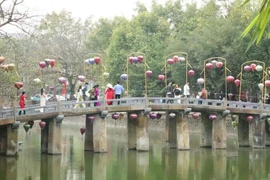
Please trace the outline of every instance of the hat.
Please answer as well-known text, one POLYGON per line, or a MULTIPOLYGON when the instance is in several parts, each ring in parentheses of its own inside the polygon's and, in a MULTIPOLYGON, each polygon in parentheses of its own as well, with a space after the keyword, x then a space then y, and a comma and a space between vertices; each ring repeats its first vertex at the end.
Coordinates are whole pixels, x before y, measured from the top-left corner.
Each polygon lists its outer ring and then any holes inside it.
POLYGON ((107 84, 107 87, 112 89, 112 87, 113 89, 112 84, 108 83, 110 84, 107 84))

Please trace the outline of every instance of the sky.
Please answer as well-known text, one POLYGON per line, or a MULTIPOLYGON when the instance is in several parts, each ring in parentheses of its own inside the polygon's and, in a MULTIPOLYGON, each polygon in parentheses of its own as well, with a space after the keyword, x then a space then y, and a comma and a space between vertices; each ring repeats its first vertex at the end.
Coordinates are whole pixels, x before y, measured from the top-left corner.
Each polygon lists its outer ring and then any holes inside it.
MULTIPOLYGON (((84 19, 91 16, 96 20, 102 17, 113 17, 117 15, 124 16, 127 18, 131 18, 134 13, 134 9, 138 0, 25 0, 24 6, 29 8, 33 14, 40 14, 44 15, 53 11, 59 12, 64 9, 72 13, 73 17, 84 19)), ((152 0, 144 0, 140 1, 148 7, 150 7, 152 0)), ((167 0, 155 0, 159 3, 164 4, 167 0)))

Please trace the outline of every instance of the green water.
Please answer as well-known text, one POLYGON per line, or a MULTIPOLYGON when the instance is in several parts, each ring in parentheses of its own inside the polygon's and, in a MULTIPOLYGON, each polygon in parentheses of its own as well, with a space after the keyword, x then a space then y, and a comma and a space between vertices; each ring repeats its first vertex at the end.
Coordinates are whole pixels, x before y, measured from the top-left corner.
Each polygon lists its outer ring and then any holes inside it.
POLYGON ((126 130, 120 129, 108 129, 108 153, 101 154, 83 151, 84 141, 83 136, 79 133, 80 125, 63 125, 63 148, 62 155, 45 155, 40 153, 40 130, 36 123, 31 131, 26 134, 21 125, 19 133, 19 140, 23 142, 18 158, 14 158, 0 157, 0 180, 92 180, 145 180, 184 180, 188 179, 193 180, 220 180, 225 179, 232 180, 236 179, 247 180, 251 180, 270 179, 270 149, 258 150, 250 148, 237 148, 236 138, 228 138, 228 146, 227 150, 221 150, 203 149, 199 148, 199 135, 191 135, 191 150, 187 151, 179 151, 175 149, 168 149, 164 140, 164 132, 160 131, 150 133, 150 152, 139 152, 127 150, 127 139, 126 130))

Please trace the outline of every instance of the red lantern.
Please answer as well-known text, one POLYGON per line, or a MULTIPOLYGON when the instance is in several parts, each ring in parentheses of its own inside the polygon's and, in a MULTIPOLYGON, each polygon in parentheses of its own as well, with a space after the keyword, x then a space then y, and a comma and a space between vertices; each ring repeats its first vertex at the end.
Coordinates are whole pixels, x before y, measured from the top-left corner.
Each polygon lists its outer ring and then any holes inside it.
POLYGON ((189 70, 188 73, 190 77, 193 77, 195 73, 194 70, 189 70))
POLYGON ((137 114, 133 113, 131 114, 129 115, 131 116, 129 116, 131 120, 136 120, 137 118, 137 114))
POLYGON ((173 59, 168 59, 167 61, 169 65, 171 65, 175 63, 173 59))
POLYGON ((46 125, 46 122, 42 121, 39 123, 39 125, 42 131, 45 127, 46 125))
POLYGON ((213 68, 213 64, 211 63, 207 63, 206 66, 207 69, 212 69, 213 68))
POLYGON ((266 80, 265 82, 265 86, 269 87, 270 85, 270 80, 266 80))
POLYGON ((218 68, 222 68, 223 67, 223 63, 221 62, 216 62, 216 67, 218 68))
POLYGON ((240 84, 240 80, 238 79, 237 78, 234 82, 237 88, 240 84))
POLYGON ((52 59, 51 59, 49 63, 51 67, 55 67, 54 66, 56 62, 56 60, 52 59))
POLYGON ((81 135, 83 135, 84 134, 86 129, 83 127, 81 128, 80 129, 81 135))
POLYGON ((45 68, 46 66, 46 65, 45 61, 41 61, 39 64, 39 65, 41 68, 45 68))
POLYGON ((133 64, 133 57, 129 57, 129 60, 130 64, 133 64))
POLYGON ((152 75, 152 71, 148 70, 147 72, 146 70, 146 75, 147 77, 151 77, 152 75))
POLYGON ((197 119, 200 115, 199 113, 193 113, 192 115, 193 119, 197 119))
POLYGON ((256 67, 256 64, 252 63, 250 66, 252 71, 255 71, 256 67))
POLYGON ((247 119, 248 122, 251 123, 253 119, 253 116, 248 116, 247 119))
POLYGON ((95 57, 94 60, 97 65, 100 63, 101 59, 100 57, 95 57))
POLYGON ((158 79, 161 80, 165 80, 165 76, 163 75, 158 75, 158 79))
POLYGON ((143 56, 139 55, 141 56, 138 56, 138 62, 141 63, 142 63, 143 59, 143 56))
POLYGON ((228 83, 229 81, 229 83, 234 81, 234 77, 233 76, 228 76, 226 79, 228 83))
POLYGON ((179 60, 179 57, 177 56, 173 56, 173 59, 175 63, 179 60))
POLYGON ((251 71, 251 67, 247 65, 245 66, 244 67, 244 71, 247 72, 251 71))
POLYGON ((14 85, 15 88, 19 89, 23 87, 23 83, 21 82, 16 82, 14 85))

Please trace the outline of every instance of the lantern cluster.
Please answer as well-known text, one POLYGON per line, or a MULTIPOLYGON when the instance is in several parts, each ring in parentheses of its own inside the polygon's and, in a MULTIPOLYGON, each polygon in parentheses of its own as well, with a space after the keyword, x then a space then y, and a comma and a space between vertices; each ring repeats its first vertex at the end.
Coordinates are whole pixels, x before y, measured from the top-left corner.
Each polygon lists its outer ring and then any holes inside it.
POLYGON ((95 64, 98 65, 100 63, 101 59, 100 57, 96 57, 88 59, 87 59, 84 61, 86 65, 91 65, 95 64))
POLYGON ((131 65, 132 64, 134 63, 135 64, 139 63, 140 65, 143 61, 143 59, 144 57, 140 55, 136 57, 130 57, 128 58, 131 65))
POLYGON ((56 62, 56 60, 52 59, 45 59, 45 60, 40 62, 39 65, 42 69, 46 67, 48 68, 49 66, 53 68, 56 62))
POLYGON ((261 65, 257 65, 253 63, 250 65, 248 65, 244 66, 244 71, 247 72, 251 72, 249 71, 256 72, 254 71, 260 72, 264 69, 263 68, 261 65))
POLYGON ((172 58, 167 59, 167 63, 170 65, 177 63, 178 61, 183 62, 185 61, 185 57, 172 56, 174 57, 172 58))
POLYGON ((218 61, 214 60, 213 61, 206 64, 205 66, 207 69, 211 69, 215 67, 220 69, 221 68, 223 67, 223 62, 218 61))

